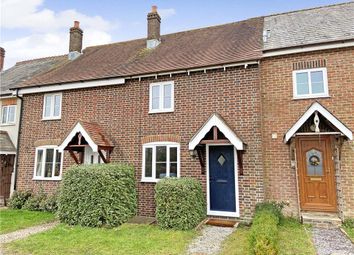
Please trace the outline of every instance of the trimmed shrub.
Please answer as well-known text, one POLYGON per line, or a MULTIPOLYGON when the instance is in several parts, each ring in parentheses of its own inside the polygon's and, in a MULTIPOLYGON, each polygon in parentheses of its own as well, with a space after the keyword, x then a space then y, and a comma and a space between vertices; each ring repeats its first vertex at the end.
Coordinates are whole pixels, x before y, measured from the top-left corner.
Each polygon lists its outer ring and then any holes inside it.
POLYGON ((249 242, 251 254, 260 255, 275 255, 279 253, 278 242, 278 225, 283 217, 282 210, 286 204, 282 202, 281 203, 273 202, 264 202, 256 205, 256 210, 249 237, 249 242))
POLYGON ((58 196, 56 193, 52 195, 47 195, 46 198, 41 201, 40 206, 41 210, 49 212, 56 212, 58 208, 58 196))
POLYGON ((41 207, 41 203, 42 205, 43 201, 45 201, 47 196, 46 195, 42 190, 40 193, 34 194, 30 197, 28 199, 25 203, 22 209, 33 211, 41 211, 44 209, 41 207))
POLYGON ((158 182, 155 187, 156 211, 157 222, 160 227, 164 229, 169 229, 186 230, 195 228, 206 216, 206 204, 201 184, 197 179, 187 178, 166 178, 158 182))
POLYGON ((282 211, 286 204, 285 202, 268 201, 266 202, 258 203, 255 210, 256 212, 263 211, 268 211, 274 214, 279 220, 283 218, 284 217, 282 211))
POLYGON ((256 213, 255 217, 253 221, 249 237, 249 241, 251 249, 251 254, 260 255, 274 255, 278 254, 278 232, 277 225, 279 222, 279 218, 275 215, 269 211, 267 210, 256 213))
POLYGON ((24 206, 26 202, 32 195, 30 191, 14 191, 14 192, 11 197, 9 201, 9 202, 8 206, 13 209, 20 209, 24 206))
POLYGON ((93 227, 98 227, 103 226, 112 227, 117 226, 125 222, 136 213, 137 205, 134 171, 134 167, 124 164, 96 164, 92 165, 87 165, 73 166, 67 171, 63 178, 59 195, 58 210, 58 216, 61 221, 71 225, 79 225, 93 227))

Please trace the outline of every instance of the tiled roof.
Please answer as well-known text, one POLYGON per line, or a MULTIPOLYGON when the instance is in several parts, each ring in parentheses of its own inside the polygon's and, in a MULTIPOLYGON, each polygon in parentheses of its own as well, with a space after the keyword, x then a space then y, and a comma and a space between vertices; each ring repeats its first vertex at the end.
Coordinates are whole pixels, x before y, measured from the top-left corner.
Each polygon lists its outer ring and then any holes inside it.
POLYGON ((0 94, 3 95, 11 94, 10 87, 19 86, 23 82, 31 78, 36 75, 47 72, 53 68, 58 66, 68 61, 67 54, 62 56, 56 56, 36 59, 19 62, 14 66, 8 69, 1 72, 0 75, 0 94))
POLYGON ((354 39, 354 2, 351 2, 340 4, 315 8, 306 10, 301 10, 287 13, 271 15, 264 18, 264 29, 265 31, 269 30, 270 36, 264 43, 264 50, 268 50, 298 46, 328 42, 354 39))
POLYGON ((3 152, 16 152, 16 149, 11 140, 7 132, 2 130, 0 130, 0 151, 3 152))
POLYGON ((83 121, 78 121, 82 126, 88 134, 95 144, 99 146, 112 147, 114 146, 113 143, 104 132, 104 131, 100 125, 96 123, 89 122, 83 121))
POLYGON ((241 62, 251 60, 257 60, 261 58, 262 40, 263 18, 254 18, 248 20, 217 26, 164 35, 161 38, 161 44, 156 48, 152 50, 146 49, 146 38, 129 41, 85 48, 83 55, 60 68, 34 78, 22 84, 21 86, 32 86, 65 83, 115 77, 123 77, 178 70, 241 62))

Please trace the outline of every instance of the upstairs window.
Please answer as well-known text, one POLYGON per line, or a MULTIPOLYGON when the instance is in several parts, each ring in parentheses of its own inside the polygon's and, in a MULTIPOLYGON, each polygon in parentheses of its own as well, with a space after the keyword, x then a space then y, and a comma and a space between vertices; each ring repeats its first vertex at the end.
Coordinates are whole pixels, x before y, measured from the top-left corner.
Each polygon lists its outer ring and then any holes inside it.
POLYGON ((56 119, 60 119, 61 117, 61 108, 62 94, 60 93, 56 94, 48 94, 44 95, 43 117, 44 120, 56 119))
POLYGON ((142 181, 151 182, 155 182, 162 178, 169 177, 179 177, 179 167, 180 163, 179 156, 179 143, 158 142, 156 143, 151 143, 143 145, 143 172, 142 181))
POLYGON ((326 68, 317 68, 313 69, 293 71, 293 82, 294 98, 297 99, 306 98, 327 97, 328 94, 327 72, 326 68))
POLYGON ((11 124, 15 124, 16 106, 17 105, 7 105, 2 107, 1 124, 6 124, 4 125, 11 124))
POLYGON ((164 82, 154 83, 150 84, 150 89, 149 112, 151 113, 172 112, 174 111, 174 83, 175 82, 172 81, 168 82, 164 82))
POLYGON ((60 180, 61 178, 62 164, 62 153, 59 152, 56 146, 42 146, 44 147, 40 147, 36 148, 36 154, 34 174, 34 179, 37 180, 60 180))

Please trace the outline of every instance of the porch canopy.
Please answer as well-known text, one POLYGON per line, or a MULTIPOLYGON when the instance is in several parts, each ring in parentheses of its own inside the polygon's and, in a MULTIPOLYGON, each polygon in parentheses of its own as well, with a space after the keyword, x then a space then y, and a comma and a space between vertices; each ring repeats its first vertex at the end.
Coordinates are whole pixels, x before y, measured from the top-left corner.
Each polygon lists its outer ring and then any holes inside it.
POLYGON ((195 134, 190 141, 188 146, 191 153, 194 154, 195 151, 198 155, 203 174, 205 173, 206 163, 206 145, 228 144, 232 145, 236 148, 237 156, 238 167, 240 175, 243 175, 243 153, 246 146, 243 142, 226 122, 218 113, 213 113, 209 118, 201 127, 195 134))
POLYGON ((70 154, 77 164, 83 164, 84 160, 85 147, 90 146, 93 152, 97 152, 105 163, 109 163, 111 153, 114 147, 113 143, 104 132, 100 125, 96 123, 87 122, 83 121, 78 121, 74 126, 70 132, 59 146, 59 151, 62 152, 65 150, 69 151, 70 154))
POLYGON ((8 134, 9 133, 3 130, 0 130, 0 154, 6 154, 4 155, 11 154, 16 154, 16 149, 10 138, 8 134))
POLYGON ((189 143, 189 150, 194 150, 201 142, 214 127, 213 135, 212 139, 208 139, 202 142, 205 144, 208 143, 210 144, 215 143, 224 143, 226 139, 218 139, 217 134, 218 129, 227 140, 226 141, 232 143, 237 150, 244 150, 244 144, 243 142, 230 127, 225 121, 218 113, 213 113, 209 118, 204 124, 197 132, 192 138, 189 143))
POLYGON ((298 120, 286 133, 284 136, 284 143, 289 142, 291 138, 298 134, 306 135, 321 134, 327 134, 340 135, 345 136, 348 140, 353 140, 353 132, 347 127, 329 111, 323 106, 318 102, 314 102, 298 120))

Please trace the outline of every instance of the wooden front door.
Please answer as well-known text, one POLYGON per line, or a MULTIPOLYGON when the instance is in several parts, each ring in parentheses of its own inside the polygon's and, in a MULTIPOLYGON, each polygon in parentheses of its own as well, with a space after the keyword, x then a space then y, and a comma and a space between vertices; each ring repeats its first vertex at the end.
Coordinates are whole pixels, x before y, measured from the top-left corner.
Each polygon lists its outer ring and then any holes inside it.
POLYGON ((296 141, 297 157, 298 170, 300 194, 300 199, 301 209, 307 211, 317 211, 336 212, 336 190, 335 183, 334 162, 332 157, 330 136, 312 136, 310 137, 297 137, 296 141))
POLYGON ((2 155, 4 154, 0 155, 0 164, 1 162, 0 171, 0 197, 3 197, 5 201, 5 205, 6 205, 8 198, 9 200, 11 185, 11 178, 14 166, 14 163, 15 155, 2 155))

